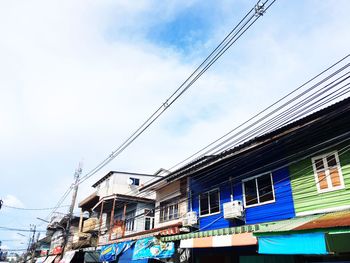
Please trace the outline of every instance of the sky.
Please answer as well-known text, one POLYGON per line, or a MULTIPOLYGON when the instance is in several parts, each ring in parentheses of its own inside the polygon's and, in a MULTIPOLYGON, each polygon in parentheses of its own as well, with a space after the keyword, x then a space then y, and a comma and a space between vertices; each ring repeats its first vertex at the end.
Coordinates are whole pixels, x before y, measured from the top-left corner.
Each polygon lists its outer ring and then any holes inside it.
MULTIPOLYGON (((131 1, 106 0, 36 1, 0 1, 0 196, 6 205, 24 208, 40 208, 53 207, 72 182, 74 172, 79 162, 83 162, 83 174, 93 168, 115 149, 178 87, 239 21, 256 2, 251 0, 231 0, 201 1, 197 0, 131 1)), ((114 170, 154 174, 159 168, 169 168, 230 130, 236 125, 270 104, 345 55, 349 53, 350 40, 348 11, 350 7, 350 1, 278 0, 240 40, 208 71, 139 138, 105 168, 81 185, 78 195, 78 202, 93 192, 91 185, 110 170, 114 170)), ((31 224, 36 224, 40 230, 46 227, 37 217, 45 218, 50 211, 23 211, 3 207, 0 211, 0 226, 29 229, 31 224)), ((2 248, 25 248, 29 237, 22 237, 14 231, 0 230, 0 240, 16 240, 2 243, 2 248)), ((60 208, 60 212, 67 212, 68 208, 60 208)), ((70 204, 70 195, 64 203, 70 204)))

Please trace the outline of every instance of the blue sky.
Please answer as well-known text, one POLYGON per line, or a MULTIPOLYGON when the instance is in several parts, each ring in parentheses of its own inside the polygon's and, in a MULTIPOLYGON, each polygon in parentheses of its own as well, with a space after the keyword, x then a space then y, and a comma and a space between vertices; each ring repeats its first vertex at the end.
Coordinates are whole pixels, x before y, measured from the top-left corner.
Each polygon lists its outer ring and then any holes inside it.
MULTIPOLYGON (((83 172, 91 169, 121 143, 191 72, 253 5, 254 1, 159 1, 39 1, 4 1, 0 3, 0 147, 1 173, 0 196, 10 205, 27 208, 52 207, 72 182, 74 171, 79 161, 84 160, 83 172)), ((120 156, 80 188, 78 200, 92 192, 91 184, 110 170, 117 170, 152 173, 161 167, 168 168, 220 136, 242 121, 271 103, 349 52, 350 38, 348 27, 350 20, 347 11, 350 5, 349 1, 286 1, 280 0, 177 102, 151 128, 120 156)), ((49 213, 36 211, 24 212, 4 208, 0 212, 0 226, 28 228, 30 224, 41 224, 35 217, 45 217, 49 213)), ((0 231, 0 239, 21 239, 15 232, 0 231)), ((6 247, 18 248, 24 245, 12 242, 2 244, 6 247)))

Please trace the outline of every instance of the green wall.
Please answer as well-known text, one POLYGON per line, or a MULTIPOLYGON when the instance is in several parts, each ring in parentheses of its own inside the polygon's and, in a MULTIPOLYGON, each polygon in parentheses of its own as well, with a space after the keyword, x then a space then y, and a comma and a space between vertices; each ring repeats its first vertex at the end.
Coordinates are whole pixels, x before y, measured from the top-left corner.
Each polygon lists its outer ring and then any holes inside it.
POLYGON ((342 167, 342 172, 344 179, 345 189, 322 193, 318 193, 314 173, 313 171, 311 158, 306 158, 294 164, 290 165, 289 169, 293 195, 294 204, 296 213, 305 212, 314 210, 327 209, 340 206, 350 205, 350 149, 343 149, 347 145, 343 145, 338 148, 328 150, 318 154, 316 156, 337 150, 338 152, 340 163, 342 167))

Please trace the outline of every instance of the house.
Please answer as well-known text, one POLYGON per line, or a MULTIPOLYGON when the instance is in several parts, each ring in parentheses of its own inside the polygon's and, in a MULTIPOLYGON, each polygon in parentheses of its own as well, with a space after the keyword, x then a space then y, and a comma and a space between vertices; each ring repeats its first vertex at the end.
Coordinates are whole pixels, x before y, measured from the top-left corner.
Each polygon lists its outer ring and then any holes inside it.
POLYGON ((175 180, 164 180, 161 178, 141 188, 140 192, 155 193, 155 207, 156 205, 155 214, 155 228, 173 227, 182 226, 182 218, 187 214, 188 210, 188 202, 187 198, 188 188, 188 184, 187 179, 175 180))
POLYGON ((98 230, 99 234, 98 245, 104 245, 122 238, 132 236, 140 232, 146 231, 154 228, 154 200, 146 198, 119 194, 115 194, 110 196, 106 196, 100 199, 93 209, 96 212, 99 219, 99 226, 98 230))
POLYGON ((147 183, 156 178, 160 178, 160 175, 154 175, 116 171, 110 171, 91 186, 96 190, 78 204, 81 209, 81 214, 79 227, 80 231, 78 244, 82 245, 82 242, 86 242, 84 246, 104 245, 113 242, 118 239, 134 235, 139 232, 150 230, 154 227, 154 195, 148 195, 147 198, 138 197, 139 189, 147 183), (83 214, 87 214, 88 219, 84 219, 83 214))
MULTIPOLYGON (((280 244, 283 239, 286 249, 296 242, 302 243, 312 236, 311 242, 319 243, 325 245, 320 253, 338 252, 326 249, 326 236, 332 234, 331 228, 341 227, 342 232, 350 227, 347 214, 339 214, 333 215, 343 224, 333 225, 328 222, 329 228, 323 227, 319 229, 307 228, 308 235, 304 236, 299 233, 282 237, 271 237, 271 231, 262 232, 258 235, 252 234, 267 226, 274 226, 278 221, 287 224, 296 224, 293 220, 305 222, 311 219, 304 216, 340 211, 350 208, 350 157, 349 153, 350 143, 350 97, 303 118, 232 148, 215 155, 205 156, 171 173, 157 182, 158 187, 150 186, 158 193, 166 192, 168 196, 177 191, 165 188, 177 181, 187 181, 188 215, 197 214, 198 222, 194 219, 189 233, 161 238, 165 241, 180 241, 180 247, 192 249, 193 255, 201 261, 219 260, 243 260, 256 255, 257 245, 262 248, 264 239, 269 244, 280 244), (213 252, 212 247, 221 247, 213 252), (236 256, 232 258, 233 251, 236 256)), ((288 254, 287 250, 275 252, 279 254, 288 254)), ((344 240, 344 235, 337 235, 338 240, 344 240)), ((308 254, 305 249, 298 254, 308 254)), ((282 260, 294 260, 294 257, 286 258, 282 260)), ((188 217, 183 221, 188 223, 188 217)), ((305 244, 302 248, 309 248, 305 244)), ((305 228, 297 231, 306 231, 305 228)))
POLYGON ((162 176, 156 175, 144 174, 138 173, 134 173, 118 171, 111 171, 108 173, 93 184, 92 186, 96 191, 96 195, 102 198, 113 194, 138 195, 138 189, 148 183, 152 180, 156 178, 160 178, 162 176))

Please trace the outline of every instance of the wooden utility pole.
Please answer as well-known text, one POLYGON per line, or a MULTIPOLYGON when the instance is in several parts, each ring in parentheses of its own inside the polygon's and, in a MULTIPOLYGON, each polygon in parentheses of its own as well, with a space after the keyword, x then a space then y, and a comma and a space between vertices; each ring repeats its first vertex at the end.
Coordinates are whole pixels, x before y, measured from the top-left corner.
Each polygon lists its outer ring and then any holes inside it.
POLYGON ((71 204, 69 208, 67 225, 66 226, 66 230, 63 248, 61 257, 63 254, 66 249, 66 247, 68 242, 70 231, 71 222, 75 205, 78 189, 79 183, 79 179, 82 172, 82 163, 79 163, 79 165, 74 174, 74 179, 73 188, 72 199, 71 204))

